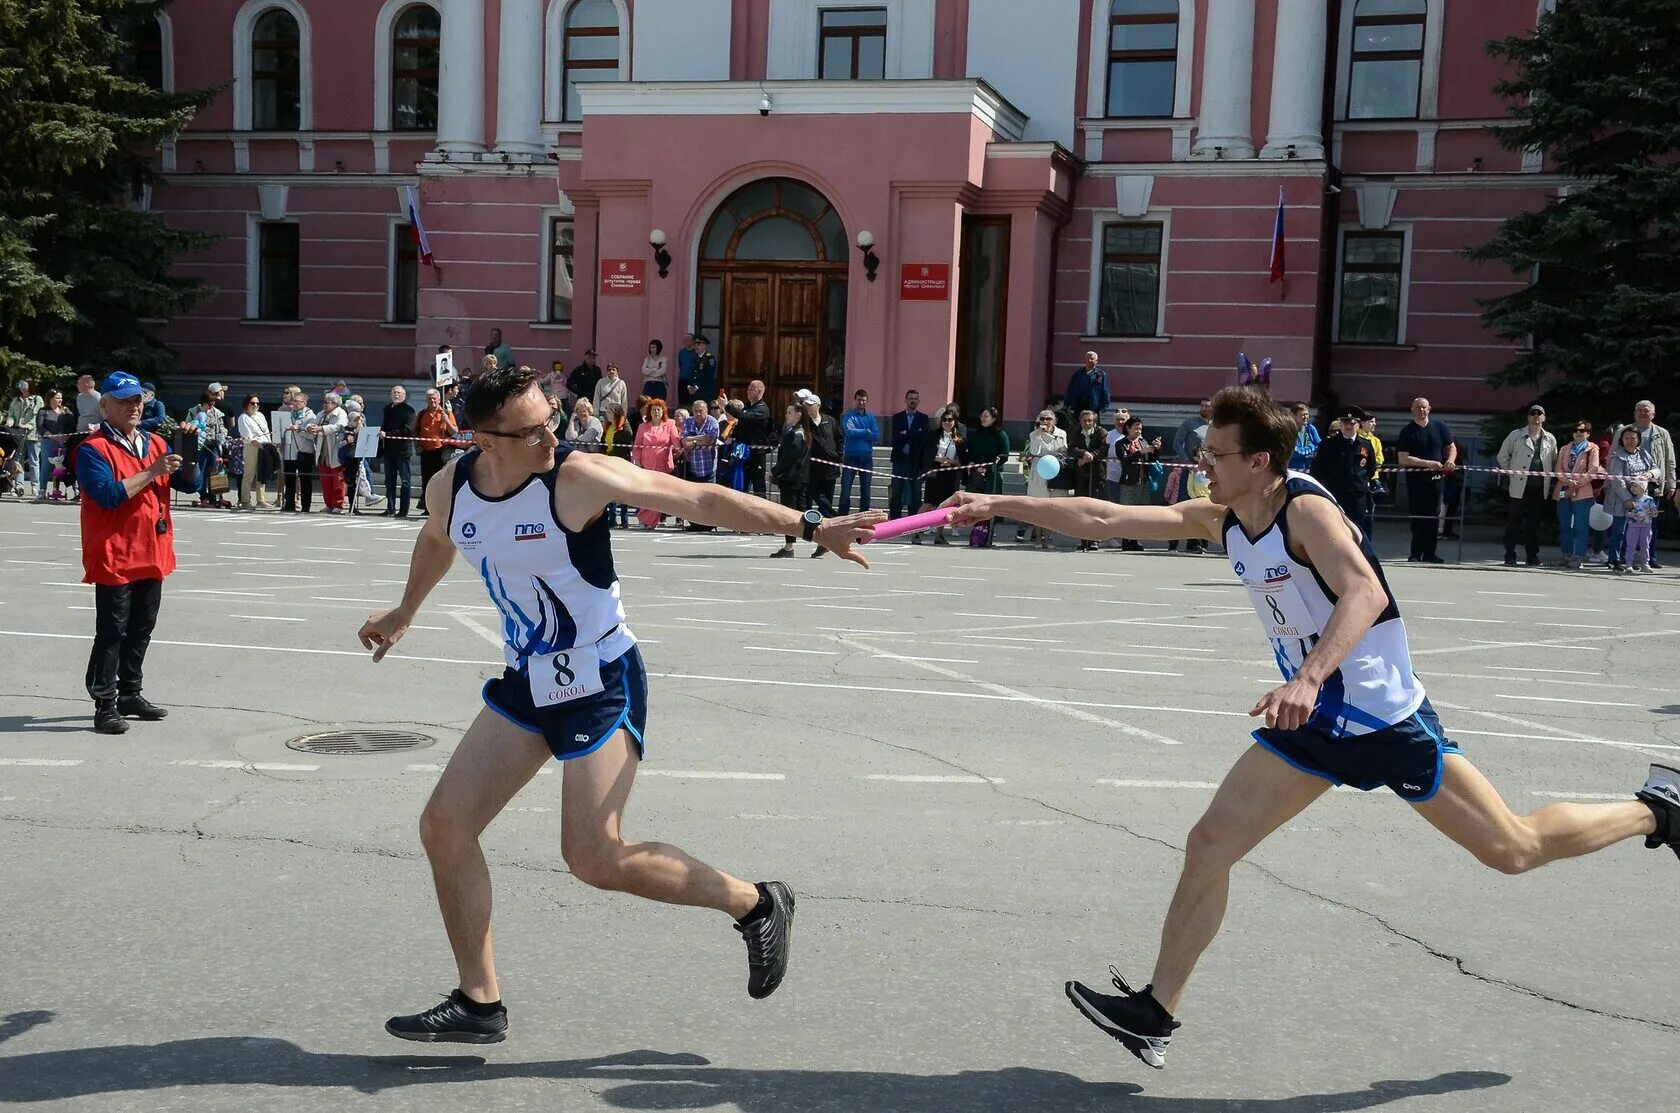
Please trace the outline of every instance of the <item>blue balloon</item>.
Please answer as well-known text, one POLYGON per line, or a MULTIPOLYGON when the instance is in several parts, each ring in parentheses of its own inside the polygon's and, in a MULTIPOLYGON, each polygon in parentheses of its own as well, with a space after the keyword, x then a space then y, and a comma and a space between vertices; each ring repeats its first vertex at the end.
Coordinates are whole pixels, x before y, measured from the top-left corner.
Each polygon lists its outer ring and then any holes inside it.
POLYGON ((1060 461, 1055 456, 1043 456, 1038 458, 1035 464, 1035 470, 1039 477, 1046 481, 1054 479, 1059 473, 1061 469, 1060 461))

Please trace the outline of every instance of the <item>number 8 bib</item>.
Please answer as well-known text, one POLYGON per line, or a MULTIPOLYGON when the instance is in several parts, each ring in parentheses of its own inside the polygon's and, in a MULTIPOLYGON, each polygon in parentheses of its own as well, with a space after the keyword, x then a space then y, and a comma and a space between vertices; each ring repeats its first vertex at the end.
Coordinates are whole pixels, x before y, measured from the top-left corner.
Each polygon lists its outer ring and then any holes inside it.
POLYGON ((600 675, 601 663, 599 653, 592 647, 581 647, 529 658, 527 668, 533 705, 540 708, 571 702, 602 692, 605 687, 600 675))

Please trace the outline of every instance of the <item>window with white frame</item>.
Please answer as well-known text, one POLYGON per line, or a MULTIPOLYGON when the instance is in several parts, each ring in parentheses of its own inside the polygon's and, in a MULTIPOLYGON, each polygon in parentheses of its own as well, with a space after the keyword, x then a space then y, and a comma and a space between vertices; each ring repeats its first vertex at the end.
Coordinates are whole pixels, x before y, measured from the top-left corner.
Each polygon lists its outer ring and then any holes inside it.
POLYGON ((561 48, 562 58, 562 122, 581 122, 581 99, 576 88, 580 83, 618 80, 620 56, 618 13, 613 0, 576 0, 565 10, 561 48))
POLYGON ((544 308, 544 318, 547 323, 570 325, 573 317, 575 224, 572 215, 556 215, 550 217, 547 236, 547 304, 544 308))
POLYGON ((1112 118, 1172 117, 1175 105, 1180 10, 1178 0, 1113 0, 1109 8, 1106 81, 1105 116, 1112 118))
POLYGON ((390 267, 390 323, 411 324, 416 322, 420 264, 415 226, 407 222, 396 222, 393 227, 390 267))
POLYGON ((1154 222, 1118 222, 1102 225, 1100 232, 1102 238, 1096 335, 1104 337, 1152 337, 1158 334, 1162 260, 1163 224, 1154 222))
POLYGON ((437 10, 427 4, 417 4, 404 11, 393 24, 391 49, 391 116, 389 128, 401 131, 436 131, 438 118, 438 98, 441 40, 441 19, 437 10))
POLYGON ((1347 119, 1414 119, 1419 116, 1428 10, 1427 0, 1357 0, 1353 15, 1347 111, 1347 119))
POLYGON ((886 8, 860 8, 856 9, 823 9, 820 14, 818 78, 832 80, 882 80, 885 76, 888 15, 886 8))
POLYGON ((1405 233, 1398 231, 1348 231, 1344 235, 1340 260, 1338 338, 1340 343, 1392 345, 1400 342, 1405 251, 1405 233))
POLYGON ((289 11, 274 9, 264 13, 255 23, 251 38, 252 128, 256 130, 295 131, 301 128, 302 87, 301 80, 301 38, 297 21, 289 11))
POLYGON ((300 319, 300 244, 299 225, 292 222, 261 222, 257 224, 258 242, 256 276, 257 282, 256 319, 267 321, 295 321, 300 319))

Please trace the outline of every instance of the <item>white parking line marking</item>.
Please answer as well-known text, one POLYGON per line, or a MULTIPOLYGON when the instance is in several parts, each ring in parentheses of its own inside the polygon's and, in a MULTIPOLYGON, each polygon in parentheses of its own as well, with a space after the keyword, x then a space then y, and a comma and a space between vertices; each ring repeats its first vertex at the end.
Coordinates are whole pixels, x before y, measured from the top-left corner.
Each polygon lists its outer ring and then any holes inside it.
POLYGON ((1088 666, 1082 669, 1087 672, 1110 673, 1136 675, 1174 677, 1181 677, 1185 674, 1177 672, 1140 670, 1106 667, 1088 666))
POLYGON ((235 760, 176 760, 167 763, 172 766, 214 769, 233 769, 263 772, 311 772, 320 770, 320 766, 315 764, 304 764, 257 762, 243 762, 235 760))
POLYGON ((925 657, 903 656, 892 654, 875 654, 871 659, 904 661, 930 663, 955 664, 967 664, 972 665, 979 664, 978 660, 962 659, 952 659, 925 657))
POLYGON ((1511 695, 1495 693, 1495 698, 1533 702, 1541 702, 1603 707, 1634 707, 1639 705, 1628 703, 1622 703, 1599 700, 1583 700, 1554 697, 1545 697, 1530 695, 1511 695))
POLYGON ((862 778, 867 780, 902 783, 927 784, 1000 784, 1005 782, 1000 778, 992 778, 970 775, 904 775, 870 774, 862 778))
POLYGON ((83 764, 82 760, 78 759, 9 758, 0 758, 0 766, 39 767, 71 767, 83 764))
POLYGON ((1633 799, 1630 793, 1597 793, 1575 792, 1531 791, 1530 795, 1538 797, 1567 800, 1622 801, 1633 799))
POLYGON ((1096 783, 1104 786, 1128 788, 1156 788, 1212 790, 1218 787, 1217 783, 1207 781, 1173 780, 1119 779, 1098 779, 1096 783))
POLYGON ((802 649, 769 647, 765 646, 748 645, 741 648, 745 650, 778 653, 786 653, 806 655, 840 655, 839 651, 825 651, 802 649))
POLYGON ((643 768, 638 770, 643 776, 659 776, 686 779, 771 781, 784 781, 787 775, 779 773, 668 770, 643 768))

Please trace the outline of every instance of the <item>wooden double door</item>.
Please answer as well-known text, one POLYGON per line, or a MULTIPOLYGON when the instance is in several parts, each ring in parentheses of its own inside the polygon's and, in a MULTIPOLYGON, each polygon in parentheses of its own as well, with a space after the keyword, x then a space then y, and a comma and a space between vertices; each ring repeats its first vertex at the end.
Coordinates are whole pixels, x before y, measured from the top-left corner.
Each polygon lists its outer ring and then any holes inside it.
POLYGON ((810 389, 824 399, 826 409, 833 406, 833 384, 843 378, 843 346, 846 278, 844 266, 781 265, 765 270, 763 263, 746 269, 738 265, 717 272, 722 285, 721 335, 719 339, 722 381, 731 398, 744 396, 747 384, 754 379, 763 379, 774 425, 779 428, 783 412, 799 389, 810 389))

